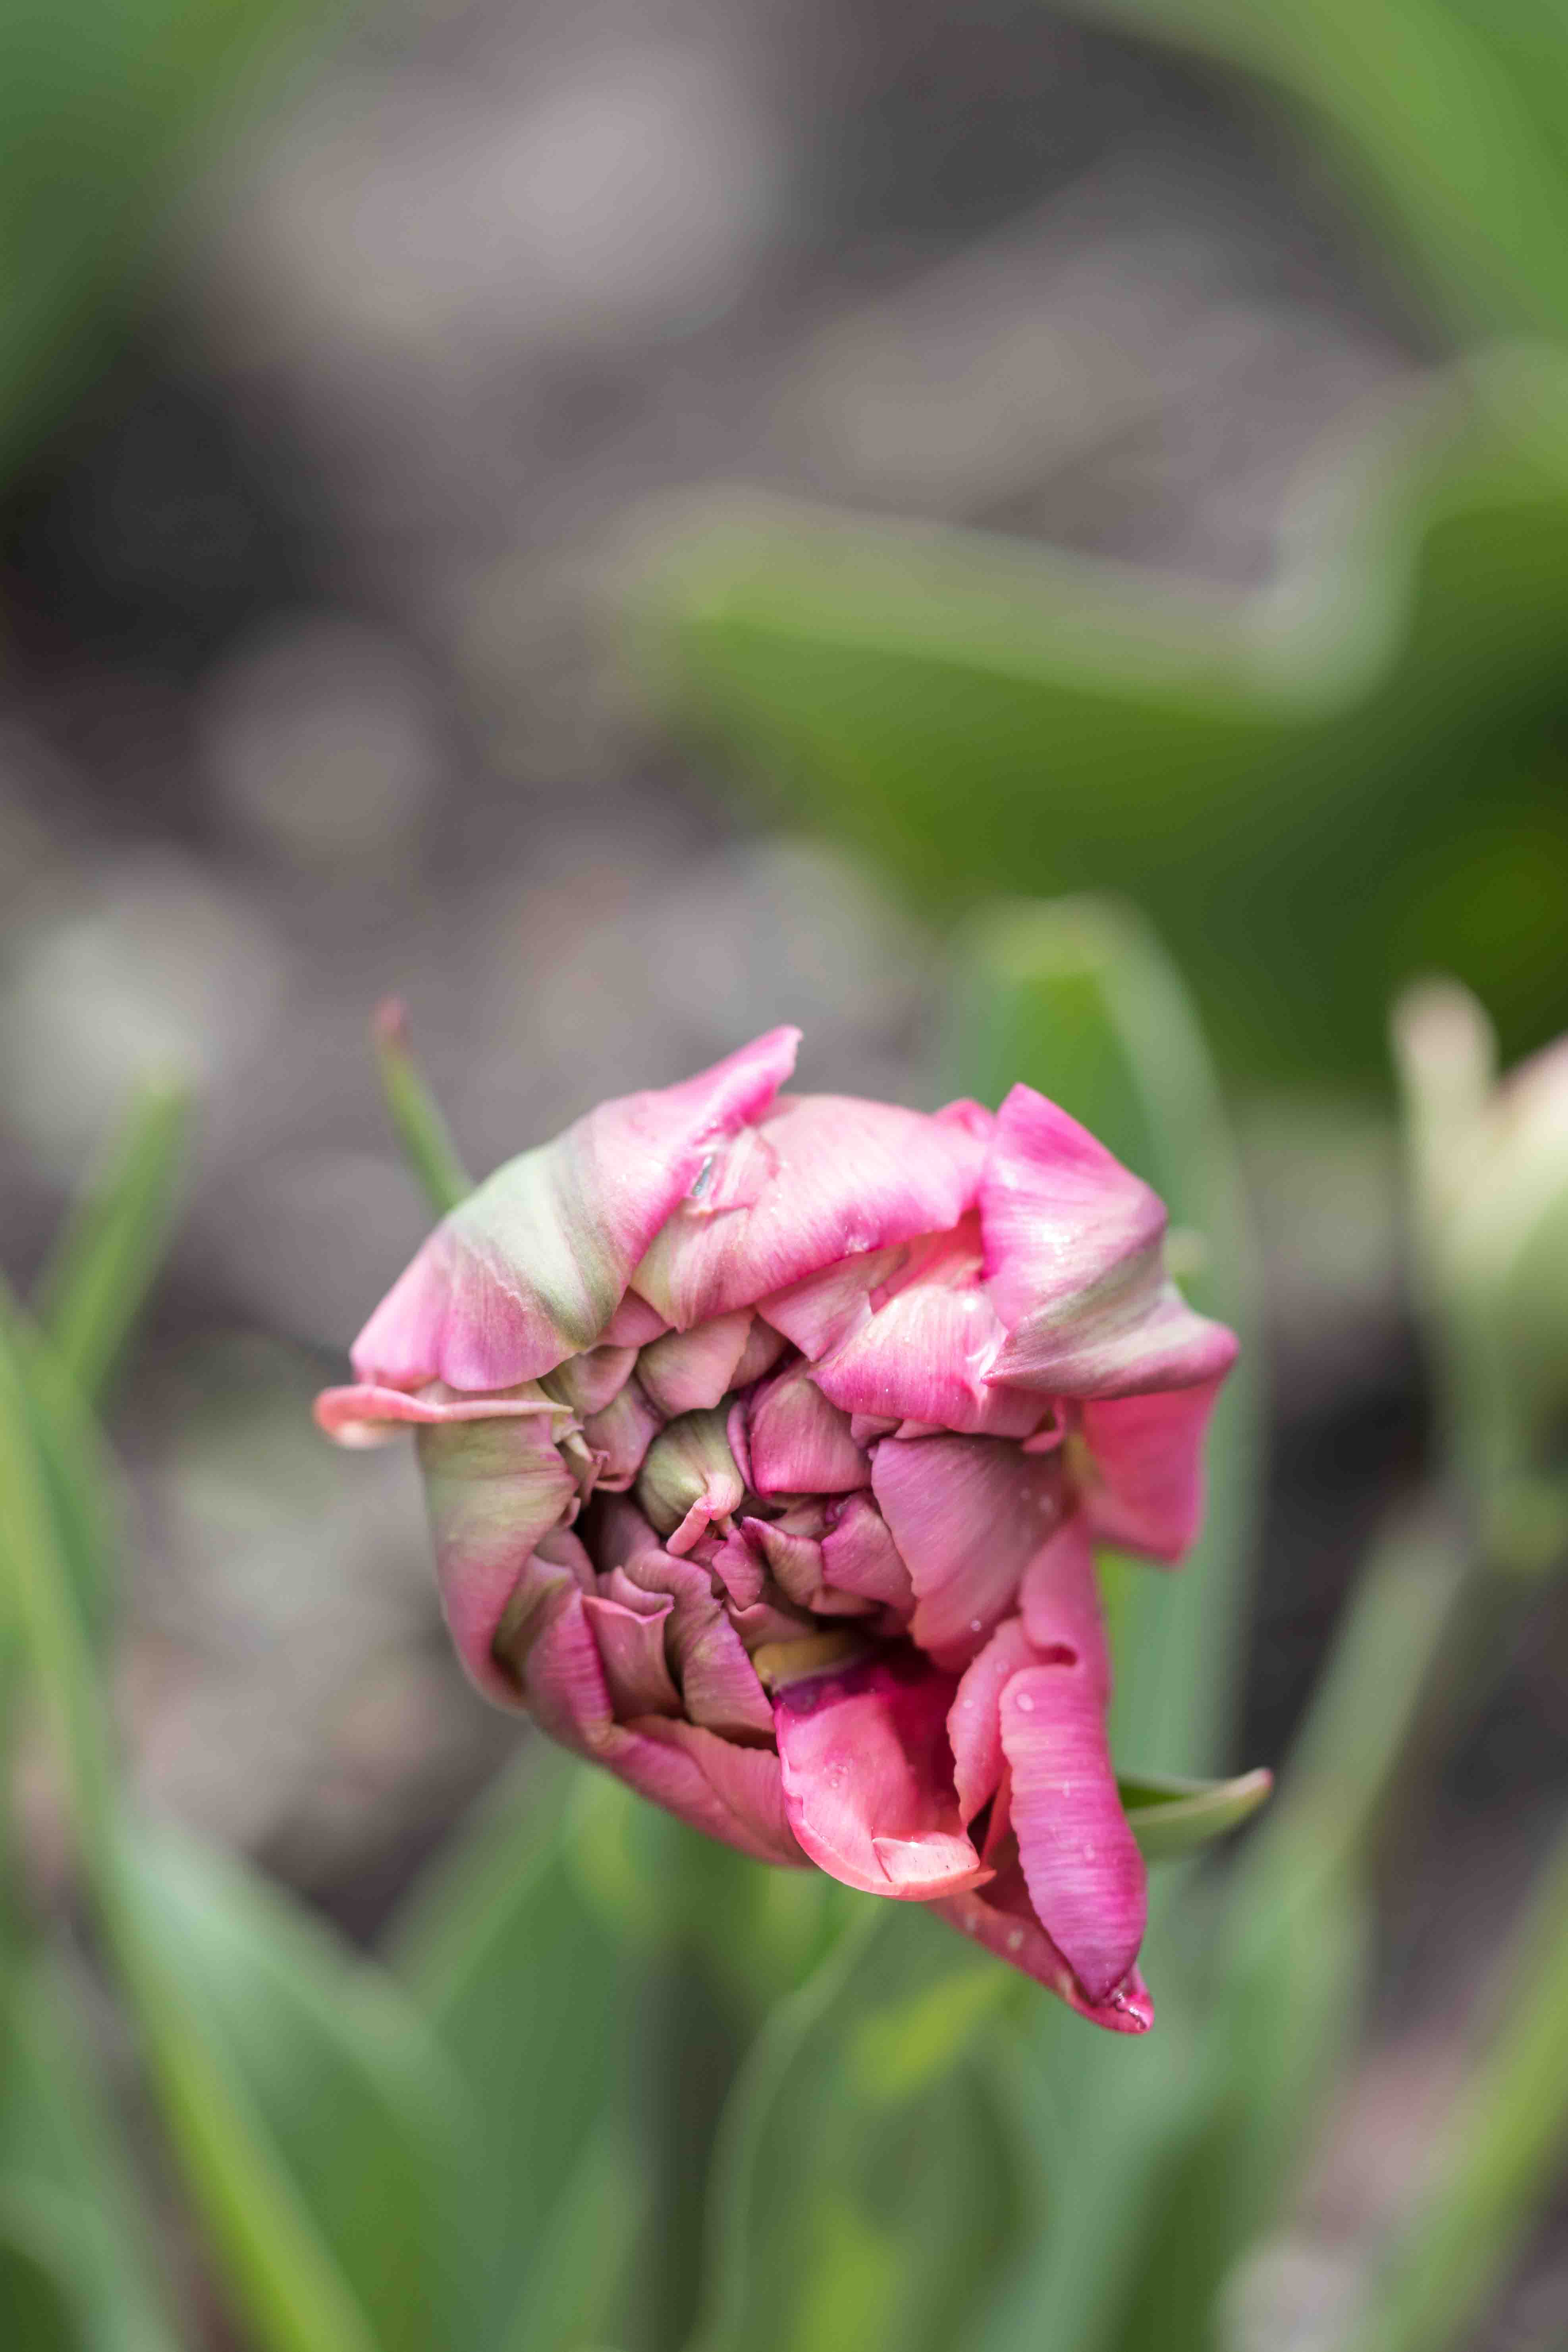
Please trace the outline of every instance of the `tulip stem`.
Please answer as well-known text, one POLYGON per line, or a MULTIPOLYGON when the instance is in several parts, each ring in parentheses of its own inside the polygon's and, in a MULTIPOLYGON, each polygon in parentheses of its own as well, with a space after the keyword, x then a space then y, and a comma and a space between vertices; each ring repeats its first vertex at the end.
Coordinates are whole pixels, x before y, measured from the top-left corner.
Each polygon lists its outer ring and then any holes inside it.
POLYGON ((398 1000, 389 999, 378 1009, 374 1024, 374 1049, 383 1092, 393 1129, 413 1171, 434 1211, 444 1217, 473 1191, 473 1181, 460 1160, 447 1125, 412 1049, 405 1007, 398 1000))

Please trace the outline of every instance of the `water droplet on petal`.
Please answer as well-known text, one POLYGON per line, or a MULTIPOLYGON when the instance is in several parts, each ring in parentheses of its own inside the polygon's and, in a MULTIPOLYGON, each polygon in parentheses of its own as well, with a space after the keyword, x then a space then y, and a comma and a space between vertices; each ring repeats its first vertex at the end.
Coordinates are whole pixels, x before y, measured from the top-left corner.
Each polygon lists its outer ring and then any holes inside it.
POLYGON ((1034 1707, 1033 1696, 1026 1692, 1017 1696, 1016 1706, 1019 1711, 1026 1713, 1032 1712, 1034 1707))

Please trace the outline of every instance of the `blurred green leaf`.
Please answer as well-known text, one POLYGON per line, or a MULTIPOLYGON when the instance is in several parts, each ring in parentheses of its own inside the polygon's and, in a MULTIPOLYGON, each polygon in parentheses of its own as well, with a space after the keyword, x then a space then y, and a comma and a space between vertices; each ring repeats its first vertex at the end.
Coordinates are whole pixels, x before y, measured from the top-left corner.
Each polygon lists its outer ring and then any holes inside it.
POLYGON ((90 2338, 73 2278, 78 2249, 77 2216, 63 2200, 0 2182, 0 2307, 10 2341, 28 2352, 90 2352, 90 2338))
POLYGON ((1512 0, 1504 11, 1446 0, 1300 0, 1286 9, 1258 0, 1088 0, 1082 13, 1196 47, 1253 73, 1300 101, 1313 130, 1345 168, 1353 193, 1376 205, 1410 260, 1463 331, 1563 332, 1568 324, 1568 160, 1564 154, 1563 102, 1568 96, 1568 29, 1551 0, 1512 0))
POLYGON ((1435 378, 1323 456, 1282 525, 1279 575, 1259 590, 1234 593, 1044 547, 733 498, 694 504, 641 541, 624 577, 628 650, 678 722, 715 740, 792 809, 868 854, 942 914, 988 892, 1117 889, 1144 908, 1194 991, 1223 1067, 1251 1078, 1349 1076, 1383 1083, 1382 1007, 1413 969, 1452 967, 1493 1006, 1510 1053, 1568 1024, 1559 916, 1568 887, 1568 813, 1555 731, 1568 631, 1568 357, 1541 349, 1489 352, 1435 378), (1346 888, 1346 844, 1354 841, 1354 889, 1346 888))
POLYGON ((399 1001, 390 999, 378 1009, 374 1030, 378 1071, 388 1114, 396 1137, 432 1210, 440 1217, 457 1206, 474 1189, 457 1150, 444 1117, 412 1049, 405 1010, 399 1001))
POLYGON ((942 1060, 945 1085, 994 1102, 1017 1079, 1035 1086, 1081 1120, 1163 1195, 1194 1264, 1184 1286, 1194 1304, 1230 1323, 1243 1337, 1243 1356, 1216 1404, 1208 1442, 1208 1501, 1204 1532, 1179 1576, 1168 1577, 1135 1562, 1108 1561, 1102 1578, 1116 1669, 1112 1747, 1163 1771, 1204 1775, 1228 1763, 1230 1712, 1256 1525, 1262 1411, 1256 1359, 1253 1248, 1238 1168, 1204 1039, 1179 975, 1135 912, 1108 901, 1072 899, 1050 902, 1005 900, 974 915, 958 939, 942 1060))
POLYGON ((448 2297, 463 2293, 470 2141, 467 2104, 425 2026, 393 1980, 344 1950, 324 1927, 239 1863, 169 1831, 139 1833, 127 1852, 141 1936, 194 2031, 218 2054, 350 2294, 378 2352, 424 2352, 450 2335, 448 2297))
POLYGON ((1227 1780, 1204 1780, 1118 1774, 1118 1792, 1142 1852, 1150 1862, 1181 1858, 1231 1832, 1253 1815, 1269 1798, 1273 1776, 1264 1769, 1227 1780))
POLYGON ((594 2135, 564 2183, 548 2222, 514 2319, 500 2338, 496 2352, 587 2352, 587 2347, 610 2344, 615 2336, 637 2244, 648 2217, 648 2196, 633 2146, 612 2127, 594 2135))
POLYGON ((117 2118, 109 2108, 98 2071, 84 2053, 79 2019, 71 2013, 50 1955, 43 1952, 10 1968, 0 1997, 0 2185, 39 2186, 66 2200, 74 2218, 71 2273, 82 2305, 90 2352, 174 2352, 176 2331, 160 2280, 147 2216, 141 2209, 130 2156, 117 2118))
POLYGON ((1568 1839, 1560 1843, 1510 1955, 1496 2034, 1445 2117, 1442 2151, 1434 2179, 1394 2248, 1352 2339, 1352 2352, 1445 2352, 1468 2343, 1478 2322, 1561 2180, 1568 2153, 1568 1839))
POLYGON ((106 1164, 78 1206, 40 1282, 37 1310, 66 1374, 89 1402, 99 1398, 159 1269, 174 1218, 189 1123, 190 1097, 184 1087, 152 1083, 142 1089, 108 1155, 106 1164))
POLYGON ((731 2092, 711 2175, 708 2301, 697 2340, 700 2352, 814 2352, 826 2344, 854 2344, 859 2352, 934 2352, 973 2340, 978 2318, 1016 2245, 1026 2201, 1023 2160, 983 2054, 1000 2004, 1020 1992, 1008 1972, 956 1945, 951 1930, 911 1907, 860 1903, 853 1926, 808 1984, 775 2009, 731 2092))
POLYGON ((549 2309, 563 2289, 553 2265, 552 2232, 573 2210, 560 2206, 564 2183, 591 2182, 605 2151, 635 2140, 630 2111, 636 2059, 634 1960, 583 1898, 565 1860, 567 1799, 578 1767, 536 1738, 412 1895, 390 1940, 392 1965, 461 2082, 469 2107, 474 2176, 467 2212, 463 2343, 501 2344, 536 2302, 549 2309))
POLYGON ((226 2055, 205 2036, 186 2005, 158 1938, 158 1918, 141 1897, 137 1851, 124 1832, 105 1690, 95 1671, 86 1617, 55 1511, 22 1350, 0 1318, 0 1553, 23 1628, 29 1659, 63 1767, 81 1861, 193 2201, 205 2220, 229 2281, 267 2352, 373 2352, 371 2336, 352 2292, 253 2114, 226 2055))
POLYGON ((121 343, 133 299, 130 279, 144 255, 157 215, 195 164, 191 142, 223 98, 255 106, 285 26, 307 12, 289 0, 11 0, 0 16, 0 268, 5 293, 0 310, 0 480, 52 431, 121 343))

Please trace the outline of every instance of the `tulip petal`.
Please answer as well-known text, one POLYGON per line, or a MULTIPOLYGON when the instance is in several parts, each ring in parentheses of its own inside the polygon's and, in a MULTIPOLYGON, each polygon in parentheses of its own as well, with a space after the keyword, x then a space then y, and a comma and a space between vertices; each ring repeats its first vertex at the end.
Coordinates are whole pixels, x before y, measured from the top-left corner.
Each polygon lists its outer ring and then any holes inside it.
POLYGON ((961 1819, 966 1828, 998 1790, 1005 1768, 1001 1727, 1001 1696, 1011 1677, 1032 1661, 1034 1654, 1021 1617, 1005 1618, 962 1674, 946 1727, 954 1760, 954 1780, 961 1819))
POLYGON ((531 1383, 508 1393, 481 1397, 458 1397, 437 1383, 416 1395, 371 1383, 360 1383, 325 1390, 317 1396, 313 1409, 315 1420, 323 1432, 346 1448, 363 1449, 395 1440, 401 1427, 447 1424, 526 1415, 553 1416, 553 1426, 560 1430, 570 1419, 569 1410, 531 1383))
MULTIPOLYGON (((1007 1336, 983 1281, 980 1221, 972 1213, 950 1233, 923 1236, 901 1254, 905 1262, 855 1290, 837 1267, 816 1278, 826 1295, 812 1301, 810 1281, 763 1307, 773 1318, 788 1318, 792 1337, 809 1324, 827 1345, 813 1346, 813 1377, 831 1401, 848 1412, 925 1424, 936 1429, 1022 1438, 1032 1432, 1047 1409, 1037 1392, 993 1384, 988 1376, 1007 1336)), ((889 1254, 879 1253, 871 1263, 881 1265, 889 1254)))
POLYGON ((665 1653, 665 1626, 674 1604, 668 1598, 649 1612, 634 1609, 600 1594, 586 1594, 583 1605, 592 1630, 615 1712, 621 1722, 651 1714, 680 1716, 681 1698, 669 1674, 665 1653))
POLYGON ((1024 1454, 1016 1445, 984 1436, 939 1436, 914 1440, 885 1439, 877 1446, 872 1467, 872 1488, 898 1550, 908 1567, 916 1600, 910 1637, 941 1664, 956 1668, 967 1663, 1000 1619, 1013 1609, 1024 1570, 1063 1515, 1063 1480, 1056 1457, 1024 1454))
POLYGON ((551 1582, 534 1557, 538 1544, 575 1505, 575 1483, 551 1438, 549 1418, 532 1415, 441 1423, 419 1428, 416 1442, 424 1476, 445 1614, 463 1664, 480 1689, 502 1705, 516 1706, 519 1690, 492 1654, 501 1620, 525 1576, 542 1588, 551 1582))
POLYGON ((909 1615, 915 1603, 910 1574, 870 1493, 859 1490, 831 1508, 832 1522, 822 1538, 823 1572, 829 1587, 858 1595, 909 1615))
POLYGON ((1037 1660, 1013 1675, 1000 1696, 1001 1735, 1011 1779, 1011 1819, 1034 1913, 1068 1961, 1089 2001, 1103 2003, 1124 1982, 1136 1958, 1146 1918, 1146 1870, 1117 1793, 1104 1720, 1110 1675, 1089 1538, 1080 1520, 1063 1529, 1032 1567, 1025 1587, 1025 1625, 1037 1660))
POLYGON ((1237 1349, 1233 1335, 1189 1309, 1163 1270, 1162 1249, 1166 1213, 1157 1196, 1068 1115, 1027 1087, 1014 1087, 1002 1106, 985 1162, 980 1194, 986 1284, 1009 1336, 992 1370, 994 1380, 1063 1395, 1120 1395, 1211 1380, 1226 1370, 1237 1349))
POLYGON ((585 1420, 605 1410, 625 1387, 637 1360, 637 1351, 632 1348, 601 1345, 568 1360, 542 1378, 540 1384, 546 1394, 562 1402, 580 1419, 585 1420))
POLYGON ((1199 1530, 1204 1503, 1202 1445, 1220 1383, 1217 1379, 1184 1389, 1085 1402, 1082 1409, 1081 1439, 1089 1461, 1089 1475, 1080 1481, 1091 1528, 1100 1538, 1169 1564, 1180 1560, 1199 1530))
POLYGON ((653 1409, 636 1377, 629 1379, 609 1403, 584 1423, 582 1435, 596 1460, 595 1486, 603 1492, 623 1492, 631 1486, 639 1473, 649 1447, 663 1425, 661 1415, 653 1409))
POLYGON ((1135 1968, 1103 2002, 1088 1999, 1066 1960, 1032 1913, 1021 1870, 1016 1862, 982 1890, 961 1894, 932 1906, 961 1932, 1061 1998, 1077 2013, 1107 2031, 1131 2034, 1145 2032, 1153 2023, 1153 2007, 1143 1980, 1135 1968))
POLYGON ((712 1204, 722 1196, 722 1174, 706 1197, 680 1202, 635 1270, 636 1286, 678 1329, 752 1304, 844 1257, 951 1227, 974 1200, 985 1146, 961 1122, 846 1097, 790 1097, 731 1150, 746 1160, 752 1196, 732 1209, 712 1204))
POLYGON ((847 1417, 825 1397, 803 1363, 792 1362, 763 1383, 752 1397, 746 1414, 752 1486, 758 1495, 796 1494, 819 1496, 863 1489, 871 1475, 868 1456, 854 1444, 847 1417))
POLYGON ((637 1378, 647 1397, 668 1419, 689 1411, 715 1407, 736 1382, 735 1374, 746 1349, 752 1321, 750 1312, 744 1310, 704 1322, 685 1332, 670 1331, 642 1350, 637 1361, 637 1378))
POLYGON ((370 1319, 352 1352, 360 1378, 409 1390, 438 1377, 458 1390, 501 1389, 538 1376, 599 1342, 623 1302, 634 1267, 667 1219, 742 1128, 763 1114, 793 1066, 799 1032, 780 1028, 684 1084, 602 1104, 553 1141, 509 1162, 447 1217, 370 1319))
POLYGON ((746 1649, 731 1623, 724 1604, 714 1596, 710 1571, 700 1564, 658 1549, 639 1548, 625 1567, 626 1578, 647 1592, 668 1594, 674 1606, 668 1630, 668 1648, 688 1718, 731 1737, 768 1737, 773 1727, 773 1714, 746 1649))
POLYGON ((637 1499, 652 1526, 676 1554, 687 1553, 711 1524, 727 1520, 741 1505, 747 1483, 736 1464, 726 1435, 726 1414, 721 1410, 685 1413, 666 1426, 649 1446, 637 1481, 637 1499))
POLYGON ((928 1901, 978 1885, 988 1874, 959 1824, 944 1726, 954 1685, 910 1649, 860 1659, 844 1669, 786 1684, 774 1694, 774 1720, 787 1820, 802 1849, 822 1868, 849 1885, 900 1899, 928 1901))

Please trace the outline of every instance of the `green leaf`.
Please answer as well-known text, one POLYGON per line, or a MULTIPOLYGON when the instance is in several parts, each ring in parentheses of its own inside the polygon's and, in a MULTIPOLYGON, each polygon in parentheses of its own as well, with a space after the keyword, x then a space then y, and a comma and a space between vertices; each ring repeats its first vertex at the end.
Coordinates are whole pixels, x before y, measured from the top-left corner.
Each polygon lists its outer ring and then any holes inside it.
POLYGON ((547 2225, 513 2320, 501 2336, 496 2352, 586 2352, 586 2347, 610 2344, 616 2334, 637 2246, 648 2217, 647 2186, 640 2172, 635 2147, 612 2126, 595 2134, 564 2183, 547 2225))
POLYGON ((1210 592, 1189 580, 977 533, 930 530, 822 509, 710 499, 642 538, 625 583, 628 651, 664 708, 805 822, 848 842, 945 919, 990 892, 1116 890, 1139 903, 1182 968, 1227 1076, 1385 1083, 1382 1006, 1409 971, 1455 964, 1491 1006, 1510 1054, 1568 1024, 1568 984, 1558 946, 1568 846, 1558 773, 1542 732, 1561 700, 1561 648, 1568 621, 1568 359, 1541 347, 1488 354, 1421 385, 1355 445, 1329 452, 1286 522, 1280 574, 1255 592, 1210 592), (1346 841, 1355 843, 1356 889, 1344 890, 1346 841))
POLYGON ((1548 7, 1511 5, 1504 16, 1440 0, 1303 0, 1287 10, 1257 5, 1257 0, 1090 0, 1081 12, 1189 45, 1254 72, 1294 97, 1308 110, 1308 123, 1343 167, 1354 195, 1371 202, 1462 328, 1561 333, 1568 323, 1568 176, 1563 168, 1562 116, 1567 47, 1560 14, 1548 7))
POLYGON ((1018 1981, 997 1965, 955 1946, 951 1930, 910 1907, 860 1902, 847 1934, 809 1982, 775 2010, 733 2087, 711 2173, 708 2293, 698 2352, 811 2352, 825 2343, 853 2343, 859 2352, 939 2352, 971 2338, 976 2316, 1016 2244, 1026 2203, 1024 2167, 984 2055, 1003 2003, 1019 1995, 1018 1981))
POLYGON ((1273 1774, 1262 1769, 1227 1780, 1204 1780, 1118 1774, 1118 1792, 1139 1845, 1146 1859, 1155 1863, 1185 1856, 1238 1828, 1266 1802, 1273 1788, 1273 1774))
POLYGON ((122 2127, 106 2102, 100 2070, 86 2058, 80 2017, 74 2013, 54 1954, 36 1954, 9 1971, 0 2006, 0 2183, 37 2187, 63 2200, 72 2214, 72 2274, 80 2296, 91 2352, 175 2352, 176 2331, 155 2262, 152 2224, 142 2205, 122 2127))
POLYGON ((258 2126, 226 2060, 195 2023, 159 1942, 156 1918, 141 1901, 135 1851, 124 1833, 107 1695, 98 1678, 83 1607, 51 1495, 22 1351, 0 1318, 0 1559, 17 1606, 29 1663, 61 1760, 83 1868, 190 2193, 264 2352, 373 2352, 372 2339, 352 2292, 258 2126))
POLYGON ((388 1000, 378 1011, 374 1026, 376 1057, 385 1104, 395 1131, 411 1168, 435 1213, 444 1215, 458 1205, 474 1188, 459 1157, 444 1117, 412 1050, 405 1010, 399 1001, 388 1000))
POLYGON ((326 1927, 237 1861, 169 1831, 139 1833, 128 1853, 140 1930, 193 2030, 219 2056, 347 2291, 377 2352, 420 2352, 448 2336, 448 2303, 467 2257, 466 2211, 471 2196, 469 2115, 456 2081, 420 2020, 391 1978, 345 1951, 326 1927))
POLYGON ((63 2200, 26 2187, 0 2181, 0 2306, 9 2340, 30 2352, 91 2352, 90 2338, 73 2277, 78 2250, 77 2217, 63 2200))
POLYGON ((1475 2327, 1556 2189, 1568 2154, 1568 1840, 1563 1840, 1551 1862, 1511 1950, 1495 2035, 1447 2112, 1436 2176, 1391 2251, 1352 2343, 1352 2352, 1445 2352, 1471 2341, 1475 2327))
POLYGON ((636 2135, 631 2116, 637 2057, 637 1956, 620 1946, 576 1885, 565 1856, 567 1797, 579 1767, 536 1738, 415 1891, 390 1939, 392 1966, 459 2079, 468 2105, 474 2175, 467 2218, 464 2344, 500 2345, 536 2294, 546 2301, 556 2293, 552 2231, 562 2221, 562 2186, 636 2135))
POLYGON ((39 1283, 38 1313, 67 1376, 89 1402, 100 1394, 159 1269, 174 1218, 189 1123, 189 1095, 182 1087, 154 1084, 142 1087, 108 1155, 105 1166, 80 1202, 39 1283))

